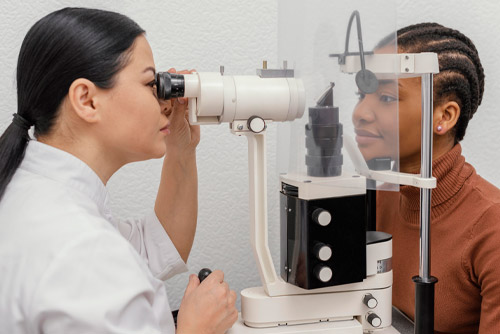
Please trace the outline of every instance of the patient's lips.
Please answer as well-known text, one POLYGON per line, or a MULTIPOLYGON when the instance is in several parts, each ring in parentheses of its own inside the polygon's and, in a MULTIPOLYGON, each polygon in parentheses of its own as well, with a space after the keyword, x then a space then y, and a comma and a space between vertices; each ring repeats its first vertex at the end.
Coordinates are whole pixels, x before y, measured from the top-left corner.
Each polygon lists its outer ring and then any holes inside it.
POLYGON ((381 139, 383 137, 373 132, 363 129, 355 129, 356 137, 356 142, 360 145, 368 145, 373 143, 381 139))

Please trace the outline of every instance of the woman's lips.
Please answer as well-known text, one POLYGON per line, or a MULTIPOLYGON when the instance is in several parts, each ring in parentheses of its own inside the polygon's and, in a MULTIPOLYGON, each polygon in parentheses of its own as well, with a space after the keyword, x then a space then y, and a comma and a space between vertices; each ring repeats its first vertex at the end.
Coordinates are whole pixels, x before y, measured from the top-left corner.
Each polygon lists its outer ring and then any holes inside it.
POLYGON ((383 137, 378 135, 377 135, 369 131, 361 129, 355 129, 356 137, 356 142, 360 145, 366 145, 371 144, 381 139, 383 137))
POLYGON ((160 133, 161 132, 165 134, 170 134, 169 125, 168 123, 167 125, 160 129, 160 133))

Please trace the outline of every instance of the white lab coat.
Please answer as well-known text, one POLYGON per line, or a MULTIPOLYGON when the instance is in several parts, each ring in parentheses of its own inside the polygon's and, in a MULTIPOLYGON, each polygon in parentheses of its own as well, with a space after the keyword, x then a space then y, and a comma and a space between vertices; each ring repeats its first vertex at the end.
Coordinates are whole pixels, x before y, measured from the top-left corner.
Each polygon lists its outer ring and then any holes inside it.
POLYGON ((154 213, 142 220, 117 221, 113 219, 107 207, 108 198, 106 188, 93 170, 79 159, 65 152, 36 141, 29 141, 24 159, 9 185, 0 204, 0 333, 16 334, 35 333, 59 334, 100 333, 174 333, 175 330, 163 280, 186 270, 186 266, 154 213))

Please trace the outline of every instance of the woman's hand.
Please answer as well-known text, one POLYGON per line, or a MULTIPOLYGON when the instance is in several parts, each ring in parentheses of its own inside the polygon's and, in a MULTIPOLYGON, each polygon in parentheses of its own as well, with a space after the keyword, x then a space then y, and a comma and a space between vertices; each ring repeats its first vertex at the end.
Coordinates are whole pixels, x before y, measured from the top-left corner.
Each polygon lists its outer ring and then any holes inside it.
MULTIPOLYGON (((189 155, 193 155, 200 140, 200 129, 199 125, 191 125, 188 120, 188 102, 187 98, 175 98, 164 103, 167 103, 166 114, 170 122, 169 128, 170 134, 166 136, 167 154, 178 156, 189 155)), ((171 73, 189 74, 195 71, 193 70, 185 70, 177 72, 172 68, 167 71, 171 73)))
POLYGON ((236 298, 236 293, 229 289, 228 284, 224 280, 224 275, 222 271, 218 270, 213 272, 200 284, 198 277, 195 275, 190 275, 189 282, 182 300, 177 320, 177 334, 223 334, 235 323, 238 317, 238 313, 235 306, 236 298))

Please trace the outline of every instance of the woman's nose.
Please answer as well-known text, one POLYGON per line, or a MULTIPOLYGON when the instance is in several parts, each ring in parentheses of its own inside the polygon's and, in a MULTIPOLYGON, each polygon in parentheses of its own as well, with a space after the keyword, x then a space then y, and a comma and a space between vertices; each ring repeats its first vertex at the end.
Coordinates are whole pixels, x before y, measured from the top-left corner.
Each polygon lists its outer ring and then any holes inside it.
POLYGON ((369 101, 372 99, 368 94, 366 97, 357 104, 354 110, 352 117, 353 125, 357 125, 365 123, 370 123, 375 121, 375 114, 373 108, 374 108, 373 101, 369 101))
POLYGON ((160 99, 158 100, 161 108, 161 113, 165 114, 169 114, 168 113, 172 107, 172 104, 170 100, 166 100, 160 99))

